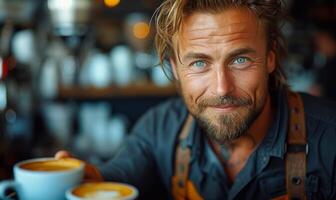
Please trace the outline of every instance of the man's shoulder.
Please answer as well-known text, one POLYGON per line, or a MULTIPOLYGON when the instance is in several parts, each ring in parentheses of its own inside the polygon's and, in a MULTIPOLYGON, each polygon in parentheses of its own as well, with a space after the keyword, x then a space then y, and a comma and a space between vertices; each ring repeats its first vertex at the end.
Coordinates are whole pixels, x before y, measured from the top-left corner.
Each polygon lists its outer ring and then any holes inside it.
POLYGON ((306 94, 302 94, 305 110, 306 126, 307 132, 307 136, 309 143, 316 147, 319 152, 329 156, 324 156, 324 161, 330 160, 330 157, 336 158, 336 146, 333 141, 336 141, 336 102, 317 97, 314 97, 306 94))
POLYGON ((336 102, 322 98, 313 96, 306 94, 301 94, 303 100, 305 112, 305 116, 311 120, 315 121, 314 120, 329 126, 332 126, 336 128, 336 102))
POLYGON ((335 175, 336 171, 334 162, 336 158, 336 147, 335 143, 336 139, 336 102, 317 97, 309 96, 311 95, 302 94, 305 111, 307 138, 309 146, 309 151, 308 156, 311 156, 308 160, 308 173, 310 172, 320 177, 321 184, 323 184, 325 188, 328 188, 330 183, 335 181, 335 175))

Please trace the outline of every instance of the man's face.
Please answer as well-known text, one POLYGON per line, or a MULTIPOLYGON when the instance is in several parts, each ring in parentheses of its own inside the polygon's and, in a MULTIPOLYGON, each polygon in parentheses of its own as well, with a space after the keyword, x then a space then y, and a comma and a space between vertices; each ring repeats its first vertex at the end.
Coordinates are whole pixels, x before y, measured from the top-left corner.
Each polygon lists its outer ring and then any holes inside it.
POLYGON ((174 74, 180 87, 181 93, 189 110, 209 136, 211 138, 222 144, 236 139, 245 134, 251 125, 263 110, 268 94, 268 77, 275 67, 275 57, 272 51, 268 52, 266 46, 266 38, 263 24, 251 13, 246 9, 231 8, 216 14, 197 12, 185 18, 180 31, 174 38, 175 54, 175 59, 171 59, 174 74))

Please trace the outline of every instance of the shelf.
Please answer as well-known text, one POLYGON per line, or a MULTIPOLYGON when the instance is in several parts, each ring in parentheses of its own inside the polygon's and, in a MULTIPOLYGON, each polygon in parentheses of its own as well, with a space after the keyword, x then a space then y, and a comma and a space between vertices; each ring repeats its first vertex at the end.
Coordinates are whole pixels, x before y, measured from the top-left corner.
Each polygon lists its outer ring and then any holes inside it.
POLYGON ((97 100, 101 99, 120 98, 125 98, 148 97, 163 97, 176 96, 177 94, 176 89, 174 85, 165 86, 161 87, 153 84, 141 84, 137 85, 131 85, 123 87, 113 86, 108 87, 104 88, 86 87, 77 86, 73 87, 60 87, 59 92, 58 99, 65 100, 97 100))

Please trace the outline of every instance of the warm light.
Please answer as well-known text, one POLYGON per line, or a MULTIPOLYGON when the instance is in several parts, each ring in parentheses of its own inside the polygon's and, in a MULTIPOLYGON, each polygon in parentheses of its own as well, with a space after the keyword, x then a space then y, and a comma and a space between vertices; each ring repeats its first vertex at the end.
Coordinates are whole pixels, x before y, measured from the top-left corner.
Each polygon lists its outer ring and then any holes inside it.
POLYGON ((118 5, 120 2, 120 0, 104 0, 104 1, 106 5, 106 6, 110 7, 114 7, 118 5))
POLYGON ((133 27, 133 33, 136 38, 141 39, 145 39, 149 34, 150 29, 148 24, 144 22, 138 22, 140 23, 136 23, 133 27))

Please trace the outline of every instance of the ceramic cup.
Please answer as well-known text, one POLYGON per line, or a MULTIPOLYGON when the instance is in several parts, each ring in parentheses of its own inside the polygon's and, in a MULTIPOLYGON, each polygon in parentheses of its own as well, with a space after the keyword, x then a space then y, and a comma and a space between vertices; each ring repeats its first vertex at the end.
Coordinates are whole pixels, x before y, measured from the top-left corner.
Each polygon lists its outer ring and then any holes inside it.
POLYGON ((0 183, 0 197, 5 198, 6 191, 11 190, 15 190, 20 200, 65 200, 65 192, 69 189, 81 183, 83 178, 84 170, 84 162, 71 158, 56 160, 52 158, 40 158, 38 159, 32 159, 17 163, 14 167, 14 180, 4 181, 0 183))

